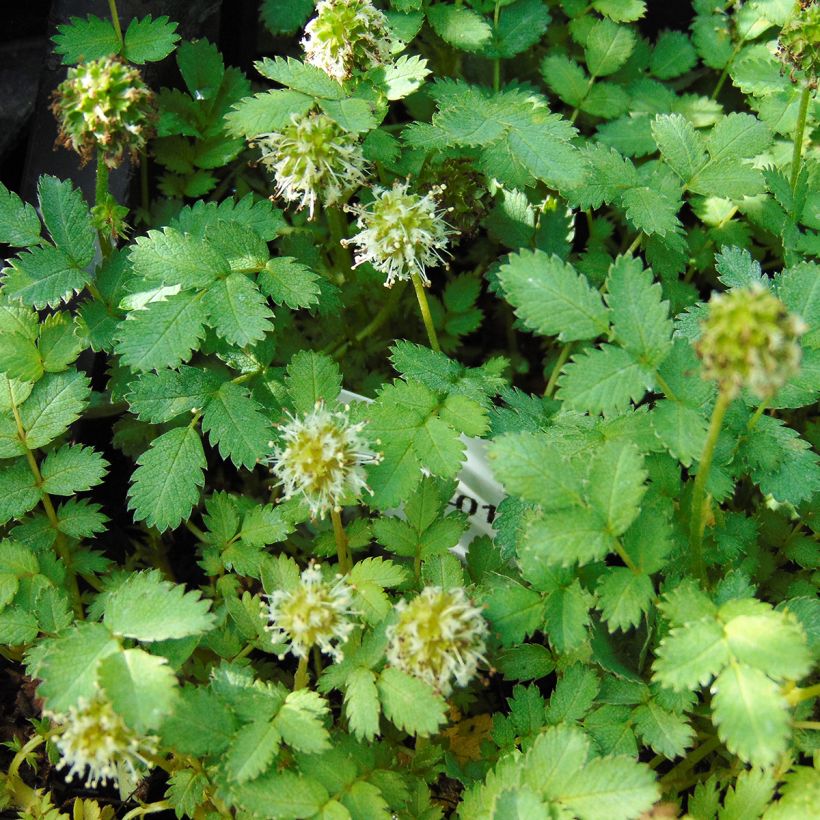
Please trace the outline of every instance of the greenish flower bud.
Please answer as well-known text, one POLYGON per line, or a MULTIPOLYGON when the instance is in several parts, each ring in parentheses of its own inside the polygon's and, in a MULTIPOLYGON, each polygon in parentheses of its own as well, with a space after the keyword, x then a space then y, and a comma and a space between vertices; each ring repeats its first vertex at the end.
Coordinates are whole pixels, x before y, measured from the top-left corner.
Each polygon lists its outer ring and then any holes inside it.
POLYGON ((709 314, 702 324, 702 334, 696 345, 696 350, 703 363, 703 377, 717 381, 721 390, 734 398, 744 386, 761 399, 772 397, 799 369, 802 354, 798 339, 808 329, 800 318, 789 313, 785 305, 764 286, 757 284, 714 295, 709 302, 709 314))
POLYGON ((343 199, 365 182, 368 166, 357 138, 339 127, 333 120, 321 113, 313 113, 306 116, 293 115, 291 123, 280 131, 260 134, 253 141, 262 151, 262 164, 272 172, 276 183, 276 194, 288 202, 297 202, 299 210, 307 206, 310 218, 314 217, 317 201, 327 207, 343 199))
POLYGON ((389 60, 391 49, 391 40, 387 19, 369 0, 323 0, 317 4, 316 15, 306 26, 302 45, 305 51, 305 61, 317 67, 339 82, 343 82, 357 72, 364 72, 389 60))
POLYGON ((458 587, 446 590, 436 586, 428 586, 410 602, 400 601, 396 606, 398 621, 389 627, 387 633, 389 643, 386 656, 391 665, 428 683, 445 696, 451 693, 454 681, 460 686, 466 686, 476 673, 479 663, 485 662, 484 653, 488 628, 479 608, 472 604, 463 588, 458 587))
POLYGON ((817 87, 818 77, 820 70, 820 6, 813 0, 804 0, 796 4, 794 15, 781 31, 778 40, 777 52, 780 59, 792 72, 796 70, 804 73, 812 87, 817 87))
POLYGON ((69 69, 67 79, 59 85, 54 94, 52 109, 60 125, 58 143, 77 152, 86 163, 98 150, 102 151, 105 164, 112 168, 118 166, 127 152, 135 160, 152 132, 154 119, 153 94, 143 81, 139 70, 112 57, 80 64, 69 69))

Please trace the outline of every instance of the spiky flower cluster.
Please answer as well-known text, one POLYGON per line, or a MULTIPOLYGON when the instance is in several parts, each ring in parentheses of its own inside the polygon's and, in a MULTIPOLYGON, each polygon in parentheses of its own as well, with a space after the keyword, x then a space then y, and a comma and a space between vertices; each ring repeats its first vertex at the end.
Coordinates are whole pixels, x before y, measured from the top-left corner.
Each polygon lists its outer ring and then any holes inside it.
POLYGON ((340 83, 350 78, 355 71, 364 71, 387 62, 392 51, 387 17, 368 0, 323 0, 317 4, 316 15, 305 27, 305 36, 302 43, 305 53, 305 61, 319 68, 340 83))
POLYGON ((444 263, 450 236, 457 233, 444 219, 447 210, 439 207, 439 198, 445 188, 435 185, 424 195, 413 192, 407 182, 396 181, 391 188, 374 187, 374 200, 368 205, 349 206, 348 210, 356 215, 359 232, 343 244, 354 244, 356 249, 355 262, 357 266, 369 261, 375 269, 387 274, 385 287, 391 287, 396 280, 408 280, 415 273, 426 287, 430 282, 426 272, 428 268, 444 263))
POLYGON ((253 141, 262 150, 262 164, 272 172, 276 183, 276 194, 288 202, 297 202, 299 209, 307 207, 312 220, 318 201, 327 206, 332 205, 347 196, 366 181, 366 171, 368 166, 357 138, 339 127, 335 122, 324 114, 315 112, 307 115, 292 115, 291 123, 279 132, 259 134, 253 141))
POLYGON ((485 641, 488 628, 479 608, 472 604, 463 588, 458 587, 445 590, 436 586, 429 586, 408 603, 402 600, 396 606, 399 617, 397 622, 388 628, 389 643, 386 656, 391 665, 427 682, 446 697, 453 690, 453 679, 460 687, 465 685, 474 677, 479 663, 484 662, 485 641))
POLYGON ((275 590, 269 597, 269 629, 273 643, 287 643, 287 651, 300 658, 306 657, 313 646, 318 646, 322 652, 331 656, 338 662, 343 659, 342 647, 355 625, 352 618, 355 614, 351 607, 353 592, 351 587, 342 576, 337 576, 334 582, 328 582, 323 578, 320 565, 312 564, 301 572, 300 581, 293 590, 275 590))
POLYGON ((127 725, 102 693, 98 693, 92 700, 82 698, 64 714, 45 713, 58 725, 60 733, 54 738, 54 742, 61 755, 57 770, 68 768, 65 781, 70 782, 76 777, 85 777, 85 785, 93 789, 110 781, 118 783, 118 766, 125 767, 135 778, 140 770, 145 771, 151 765, 144 755, 155 753, 157 738, 140 736, 127 725))
POLYGON ((794 70, 803 72, 810 85, 815 89, 818 84, 818 74, 820 74, 820 5, 814 0, 802 0, 796 7, 794 15, 781 31, 778 40, 777 54, 781 60, 790 70, 794 81, 794 70))
POLYGON ((299 416, 291 416, 287 422, 279 426, 280 443, 270 442, 274 449, 270 459, 273 472, 283 486, 285 498, 301 495, 307 503, 313 517, 324 518, 330 510, 339 509, 344 500, 357 498, 367 486, 363 464, 379 462, 381 456, 370 451, 368 443, 362 435, 365 422, 351 424, 347 407, 342 411, 330 411, 320 401, 310 412, 299 416))
POLYGON ((807 328, 800 318, 789 313, 785 305, 764 286, 757 284, 713 296, 709 303, 709 314, 702 324, 702 334, 695 347, 703 363, 703 377, 717 381, 721 390, 733 397, 745 386, 761 399, 772 397, 800 368, 801 350, 798 340, 807 328))
POLYGON ((139 70, 112 57, 86 62, 69 69, 67 79, 59 85, 54 94, 52 109, 60 125, 58 142, 77 152, 86 163, 98 150, 102 151, 105 164, 112 168, 118 166, 127 152, 135 160, 151 134, 154 119, 153 94, 143 81, 139 70))

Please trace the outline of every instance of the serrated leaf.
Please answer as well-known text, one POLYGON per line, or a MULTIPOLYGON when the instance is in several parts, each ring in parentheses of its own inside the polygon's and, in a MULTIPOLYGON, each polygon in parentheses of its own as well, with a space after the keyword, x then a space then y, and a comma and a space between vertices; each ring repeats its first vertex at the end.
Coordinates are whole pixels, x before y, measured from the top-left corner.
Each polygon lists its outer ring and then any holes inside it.
POLYGON ((586 73, 579 64, 562 54, 551 54, 543 59, 541 66, 541 72, 545 81, 557 96, 568 105, 579 106, 589 91, 589 82, 586 73))
POLYGON ((209 313, 199 295, 190 291, 184 291, 170 296, 162 300, 150 302, 146 308, 132 311, 120 326, 116 349, 125 365, 139 372, 167 367, 174 367, 187 360, 198 346, 205 332, 204 324, 209 313))
POLYGON ((416 55, 402 56, 394 63, 385 67, 377 76, 387 98, 392 101, 402 99, 417 90, 424 82, 426 77, 431 73, 427 66, 427 60, 416 55))
POLYGON ((780 691, 780 687, 759 670, 739 663, 732 663, 717 677, 712 686, 712 715, 720 738, 731 752, 738 755, 743 761, 756 766, 767 767, 776 763, 785 752, 790 730, 788 704, 780 691))
POLYGON ((491 43, 484 51, 487 57, 509 59, 538 43, 552 18, 543 0, 516 0, 501 8, 498 17, 498 21, 493 26, 491 43))
POLYGON ((56 53, 62 55, 62 64, 69 65, 98 59, 117 53, 120 47, 119 39, 111 22, 89 14, 85 19, 73 16, 68 24, 58 25, 58 34, 53 37, 56 53))
POLYGON ((425 682, 411 676, 398 669, 388 667, 380 673, 376 683, 384 715, 400 729, 416 736, 425 737, 435 733, 446 720, 445 714, 446 706, 444 699, 439 695, 425 682))
POLYGON ((240 273, 232 273, 227 277, 216 282, 207 290, 202 301, 209 314, 209 323, 219 335, 231 344, 243 347, 263 339, 267 333, 273 330, 272 320, 273 315, 263 295, 249 277, 240 273))
POLYGON ((643 17, 646 12, 646 4, 645 0, 593 0, 592 7, 605 16, 617 22, 633 22, 643 17))
POLYGON ((626 26, 620 26, 608 19, 603 19, 595 22, 588 32, 584 50, 588 69, 590 73, 596 77, 607 76, 618 70, 626 61, 634 49, 636 38, 632 30, 626 26))
POLYGON ((613 345, 606 344, 599 348, 572 356, 569 364, 565 366, 559 381, 558 398, 564 401, 567 406, 577 410, 608 415, 620 413, 627 409, 631 402, 638 402, 652 385, 652 377, 628 352, 613 345))
POLYGON ((657 402, 652 412, 652 427, 658 437, 673 456, 680 460, 683 465, 689 467, 696 460, 700 458, 706 439, 708 424, 702 413, 678 401, 664 400, 657 402))
POLYGON ((278 257, 268 261, 264 269, 260 272, 257 282, 263 293, 269 297, 277 304, 284 304, 293 309, 308 307, 318 302, 320 293, 319 276, 311 271, 307 266, 290 257, 278 257))
POLYGON ((652 124, 652 133, 664 160, 684 182, 687 182, 707 164, 707 157, 702 140, 690 122, 680 114, 664 114, 656 117, 652 124))
POLYGON ((345 712, 351 732, 360 740, 373 740, 379 731, 379 721, 380 707, 378 690, 376 684, 376 675, 371 670, 363 668, 355 668, 348 676, 345 683, 345 692, 344 696, 345 712))
POLYGON ((637 447, 629 441, 608 441, 597 449, 591 461, 588 476, 587 496, 592 506, 601 516, 609 533, 614 536, 622 535, 639 513, 641 500, 647 490, 645 483, 647 476, 643 458, 637 447))
POLYGON ((60 249, 52 246, 35 247, 35 248, 9 260, 10 267, 4 269, 3 292, 7 298, 38 308, 55 307, 81 290, 90 280, 90 275, 87 270, 79 267, 60 249))
POLYGON ((21 607, 9 606, 0 611, 0 642, 7 646, 17 646, 33 642, 37 637, 39 631, 37 619, 34 615, 21 607))
POLYGON ((680 76, 693 68, 697 61, 697 54, 689 38, 683 31, 665 31, 660 34, 654 47, 650 59, 649 69, 654 76, 660 79, 670 79, 680 76))
POLYGON ((141 64, 162 60, 172 52, 180 38, 176 32, 177 22, 170 22, 168 17, 164 15, 154 20, 150 14, 140 20, 136 18, 132 19, 124 35, 124 56, 130 63, 141 64))
POLYGON ((672 201, 663 191, 645 186, 637 186, 624 191, 621 196, 621 202, 628 218, 634 225, 638 229, 649 235, 654 234, 664 236, 668 233, 674 233, 682 226, 676 215, 682 204, 680 201, 672 201))
POLYGON ((608 312, 600 296, 589 284, 585 277, 577 273, 573 267, 556 256, 549 256, 541 250, 520 252, 510 256, 499 272, 499 279, 506 296, 518 315, 528 327, 544 335, 556 335, 562 341, 594 338, 608 330, 608 312))
POLYGON ((80 191, 74 187, 70 181, 62 181, 53 176, 43 175, 38 182, 38 196, 43 220, 55 245, 67 256, 76 267, 82 268, 91 262, 96 249, 96 233, 93 226, 89 209, 80 191))
POLYGON ((691 743, 695 733, 692 727, 683 716, 662 708, 655 702, 651 700, 647 703, 639 706, 632 712, 631 718, 641 739, 657 753, 671 759, 680 756, 691 743))
POLYGON ((58 713, 65 712, 81 698, 92 700, 99 688, 97 679, 98 669, 102 660, 122 650, 107 628, 100 623, 82 622, 52 643, 38 668, 38 676, 41 680, 38 690, 39 695, 46 700, 46 708, 58 713))
POLYGON ((335 361, 325 354, 304 350, 293 356, 287 368, 286 385, 297 412, 304 413, 310 412, 319 401, 332 405, 339 396, 342 382, 340 371, 335 361))
POLYGON ((190 513, 199 496, 199 489, 204 483, 205 456, 198 431, 193 427, 173 429, 155 438, 147 451, 139 457, 128 493, 128 509, 133 510, 135 519, 143 521, 161 531, 178 526, 190 513))
POLYGON ((545 621, 545 630, 551 644, 558 653, 570 653, 582 646, 588 640, 588 628, 591 621, 590 610, 594 602, 593 596, 581 587, 580 583, 576 580, 567 587, 559 589, 549 595, 547 599, 544 613, 545 621))
POLYGON ((202 599, 199 590, 187 592, 184 586, 165 581, 157 570, 135 572, 106 597, 104 604, 103 622, 113 634, 146 642, 151 642, 202 634, 210 630, 216 621, 210 610, 210 600, 202 599))
POLYGON ((81 334, 77 323, 68 312, 60 312, 47 317, 41 322, 39 330, 38 349, 42 358, 43 368, 46 372, 60 372, 66 370, 88 344, 88 340, 81 334))
POLYGON ((23 427, 26 432, 26 444, 31 449, 37 449, 49 443, 65 431, 77 419, 88 402, 90 391, 90 381, 86 375, 77 371, 71 371, 57 374, 46 374, 34 387, 20 409, 20 414, 23 427))
POLYGON ((238 467, 253 468, 269 449, 268 445, 272 432, 271 423, 263 413, 262 409, 243 386, 225 381, 212 396, 206 405, 202 420, 202 430, 207 433, 212 444, 217 445, 223 458, 229 458, 238 467))
POLYGON ((281 735, 283 741, 296 750, 309 754, 317 754, 330 748, 330 735, 322 723, 329 710, 327 702, 319 694, 308 689, 299 689, 288 694, 283 705, 274 719, 274 725, 281 735))
POLYGON ((108 520, 107 516, 101 512, 100 504, 91 503, 84 499, 76 499, 72 498, 57 509, 57 528, 62 532, 70 537, 79 539, 91 537, 96 534, 105 530, 105 524, 108 520))
POLYGON ((232 791, 235 800, 248 812, 261 817, 270 816, 287 820, 312 817, 320 812, 329 800, 328 792, 317 781, 308 779, 289 770, 279 771, 273 770, 255 779, 235 786, 232 791))
POLYGON ((109 464, 100 453, 92 448, 79 445, 63 445, 62 447, 48 454, 40 466, 43 481, 42 490, 50 495, 67 496, 87 490, 101 482, 107 471, 109 464))
POLYGON ((544 617, 544 602, 540 594, 505 576, 493 574, 488 581, 483 596, 485 607, 485 616, 495 634, 504 646, 512 646, 522 641, 541 627, 544 617))
POLYGON ((210 399, 213 392, 219 388, 220 381, 217 375, 207 370, 182 365, 178 370, 161 370, 156 373, 145 373, 132 383, 127 397, 131 411, 141 420, 156 424, 167 422, 182 414, 203 408, 210 399))
POLYGON ((34 208, 29 204, 22 201, 19 196, 0 183, 0 242, 11 246, 20 248, 36 244, 40 237, 40 221, 34 208))
POLYGON ((636 573, 624 567, 612 567, 602 577, 596 590, 599 597, 599 607, 611 633, 619 629, 625 631, 639 624, 641 619, 651 604, 655 593, 651 579, 643 573, 636 573))
POLYGON ((658 649, 653 667, 654 677, 662 686, 677 691, 689 690, 706 683, 722 669, 729 660, 730 656, 722 626, 712 617, 708 616, 671 630, 661 643, 658 649))
POLYGON ((206 39, 200 39, 195 41, 185 41, 178 48, 176 58, 181 74, 191 96, 196 100, 209 100, 216 97, 225 75, 224 63, 218 49, 206 39))
POLYGON ((311 97, 294 91, 282 89, 258 93, 251 97, 246 97, 234 105, 231 111, 226 114, 225 122, 228 132, 235 136, 242 136, 250 139, 260 134, 281 130, 289 124, 291 116, 304 114, 314 106, 314 101, 311 97))
POLYGON ((317 99, 341 100, 345 95, 345 91, 342 85, 322 70, 313 65, 292 58, 276 57, 263 59, 255 62, 254 66, 261 75, 293 90, 317 99))
POLYGON ((130 727, 142 734, 158 727, 164 718, 173 710, 178 694, 177 678, 165 658, 150 654, 142 649, 124 649, 103 659, 100 664, 98 674, 99 682, 116 711, 130 727))
POLYGON ((1 333, 0 338, 0 371, 8 378, 32 382, 37 381, 43 374, 43 363, 39 352, 33 341, 20 333, 1 333))
POLYGON ((619 256, 611 267, 607 281, 607 303, 611 309, 613 328, 616 340, 645 367, 654 368, 661 364, 671 348, 673 327, 669 315, 669 303, 662 300, 661 285, 653 281, 651 271, 644 269, 639 259, 619 256))
POLYGON ((209 781, 204 774, 190 769, 176 769, 169 777, 167 789, 165 795, 172 806, 178 819, 193 816, 198 806, 205 802, 205 791, 209 781))
POLYGON ((208 689, 189 685, 182 689, 172 714, 167 718, 162 727, 163 740, 178 752, 193 755, 219 754, 227 748, 236 728, 236 721, 232 712, 223 701, 208 689))
POLYGON ((460 50, 470 52, 477 52, 490 43, 492 32, 489 23, 480 15, 471 9, 461 6, 454 6, 443 4, 438 4, 427 9, 427 18, 434 31, 447 43, 460 50))
POLYGON ((569 566, 574 563, 584 564, 604 558, 614 547, 613 537, 608 533, 606 522, 597 511, 583 507, 546 513, 539 517, 535 517, 528 521, 524 529, 522 549, 533 552, 529 560, 541 561, 548 566, 569 566))
POLYGON ((719 190, 721 196, 731 199, 738 199, 763 193, 765 189, 764 179, 760 171, 750 165, 741 163, 733 159, 728 158, 708 163, 689 180, 688 187, 690 191, 708 196, 719 190))
POLYGON ((236 734, 231 745, 224 754, 224 765, 230 778, 241 784, 257 777, 267 769, 280 748, 281 736, 268 716, 263 715, 258 719, 243 726, 241 731, 236 734))

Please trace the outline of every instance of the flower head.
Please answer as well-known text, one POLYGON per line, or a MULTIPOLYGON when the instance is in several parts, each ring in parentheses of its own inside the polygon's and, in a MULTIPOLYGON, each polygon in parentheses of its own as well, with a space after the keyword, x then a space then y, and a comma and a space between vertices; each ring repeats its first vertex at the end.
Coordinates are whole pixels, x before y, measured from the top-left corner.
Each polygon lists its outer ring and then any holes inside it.
POLYGON ((305 51, 305 61, 319 68, 340 83, 350 78, 355 71, 366 71, 371 68, 385 63, 390 58, 391 42, 387 18, 368 0, 321 0, 316 7, 316 16, 307 24, 302 45, 305 51))
POLYGON ((811 87, 816 88, 820 71, 820 5, 814 0, 802 0, 795 4, 795 13, 781 30, 778 40, 777 54, 782 62, 791 72, 793 81, 795 71, 803 72, 811 87))
POLYGON ((366 181, 365 173, 367 166, 360 144, 356 137, 340 128, 335 122, 324 114, 315 112, 307 115, 292 114, 291 123, 280 131, 261 134, 253 139, 262 152, 261 162, 273 173, 276 184, 276 194, 289 202, 297 202, 299 208, 308 207, 309 215, 313 218, 317 201, 326 206, 332 205, 348 195, 366 181))
POLYGON ((312 646, 318 646, 323 653, 331 655, 337 663, 343 659, 342 647, 355 625, 350 617, 355 614, 351 609, 353 590, 341 575, 332 582, 326 581, 322 576, 320 564, 312 564, 301 572, 301 579, 293 590, 275 590, 269 597, 268 615, 272 640, 276 643, 288 642, 288 651, 300 658, 306 657, 312 646))
POLYGON ((105 164, 113 168, 120 164, 124 154, 129 153, 135 160, 150 135, 154 118, 152 93, 143 81, 139 70, 112 57, 86 62, 69 69, 67 79, 59 85, 54 94, 52 109, 60 125, 58 142, 79 153, 85 163, 98 149, 102 150, 105 164))
POLYGON ((82 698, 64 714, 48 714, 62 730, 53 740, 62 757, 56 770, 67 768, 66 781, 71 782, 75 776, 84 777, 86 785, 93 789, 110 781, 118 783, 118 766, 124 766, 135 777, 139 769, 150 768, 150 764, 143 755, 155 752, 156 737, 141 737, 128 726, 114 709, 109 700, 100 692, 91 700, 82 698))
POLYGON ((764 286, 756 284, 713 296, 709 303, 709 314, 702 324, 702 334, 696 345, 697 352, 703 362, 703 376, 718 381, 721 389, 735 397, 745 385, 759 398, 772 397, 800 368, 801 350, 798 340, 807 328, 800 318, 789 313, 785 305, 764 286))
POLYGON ((386 286, 390 287, 397 280, 406 280, 416 273, 426 286, 430 283, 426 273, 427 267, 442 264, 450 236, 456 233, 444 219, 446 210, 439 208, 438 198, 444 189, 440 186, 431 188, 425 195, 412 192, 407 182, 396 181, 391 188, 374 187, 374 201, 366 206, 358 205, 349 208, 357 217, 359 232, 344 243, 356 245, 355 262, 357 266, 366 262, 371 263, 375 269, 387 274, 386 286))
POLYGON ((445 590, 436 586, 429 586, 408 603, 403 600, 396 605, 399 620, 388 628, 387 660, 392 665, 431 684, 435 689, 446 696, 451 692, 453 679, 460 686, 466 685, 475 674, 478 664, 484 661, 485 640, 488 628, 479 608, 473 606, 464 589, 459 587, 445 590))
POLYGON ((379 461, 381 456, 369 451, 367 442, 361 434, 366 423, 351 424, 347 410, 332 412, 320 401, 309 413, 297 416, 291 415, 288 421, 280 426, 280 444, 272 443, 274 450, 270 459, 274 473, 284 487, 285 499, 301 494, 307 503, 313 517, 324 518, 329 511, 339 508, 345 499, 358 497, 363 489, 367 488, 365 472, 362 465, 379 461))

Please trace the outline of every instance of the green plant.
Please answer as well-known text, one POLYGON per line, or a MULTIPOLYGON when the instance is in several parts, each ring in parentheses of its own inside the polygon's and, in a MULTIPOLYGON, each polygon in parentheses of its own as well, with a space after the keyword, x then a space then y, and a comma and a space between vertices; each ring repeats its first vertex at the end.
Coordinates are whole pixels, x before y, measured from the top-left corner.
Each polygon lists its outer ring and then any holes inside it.
MULTIPOLYGON (((0 800, 23 816, 63 817, 60 780, 41 781, 43 756, 90 787, 116 782, 130 818, 168 810, 180 817, 525 817, 634 818, 667 812, 699 818, 810 817, 818 805, 816 663, 818 656, 816 403, 820 347, 818 183, 815 10, 762 0, 723 4, 696 0, 691 30, 642 34, 645 2, 515 0, 266 2, 259 14, 291 54, 258 60, 258 91, 207 42, 180 43, 167 18, 132 20, 74 19, 54 41, 73 78, 106 66, 117 74, 117 99, 146 98, 133 66, 174 52, 187 91, 162 89, 147 153, 166 169, 152 190, 144 161, 143 232, 125 241, 127 211, 109 195, 107 170, 145 139, 110 150, 107 134, 91 129, 69 143, 98 168, 95 209, 70 182, 43 176, 36 208, 0 186, 0 240, 11 245, 0 296, 0 652, 37 685, 39 714, 14 742, 0 800), (111 436, 92 435, 103 418, 112 420, 111 436)), ((68 135, 91 102, 63 91, 55 108, 68 135)), ((75 800, 74 817, 108 817, 108 792, 75 800)), ((134 134, 128 107, 109 133, 134 134)))

